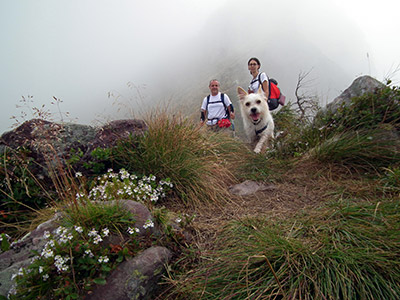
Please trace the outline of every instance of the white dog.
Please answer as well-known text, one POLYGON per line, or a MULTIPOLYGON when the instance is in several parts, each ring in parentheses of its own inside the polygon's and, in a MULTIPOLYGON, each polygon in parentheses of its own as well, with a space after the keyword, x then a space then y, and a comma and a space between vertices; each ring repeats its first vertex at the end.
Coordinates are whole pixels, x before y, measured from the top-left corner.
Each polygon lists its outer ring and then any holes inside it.
POLYGON ((274 122, 268 106, 267 100, 261 88, 255 93, 248 94, 245 90, 238 86, 238 94, 240 101, 240 109, 243 120, 245 132, 251 143, 255 145, 254 152, 259 153, 267 147, 269 146, 269 142, 274 138, 274 122))

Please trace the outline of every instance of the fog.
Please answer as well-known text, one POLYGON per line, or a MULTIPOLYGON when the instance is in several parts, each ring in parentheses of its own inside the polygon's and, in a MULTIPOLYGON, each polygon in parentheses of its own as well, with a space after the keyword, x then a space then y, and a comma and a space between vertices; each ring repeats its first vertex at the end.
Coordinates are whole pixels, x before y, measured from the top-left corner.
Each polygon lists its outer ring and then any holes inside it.
POLYGON ((314 0, 292 1, 249 0, 151 1, 122 0, 16 1, 3 0, 0 5, 0 96, 2 108, 0 114, 0 133, 9 130, 14 121, 9 118, 14 115, 21 122, 21 113, 26 111, 28 120, 33 116, 28 108, 16 108, 22 98, 32 100, 31 107, 43 107, 50 110, 57 121, 62 117, 65 122, 72 119, 76 122, 94 125, 122 117, 139 117, 143 111, 177 102, 189 112, 198 112, 202 98, 206 95, 209 78, 220 78, 222 88, 235 100, 234 89, 237 85, 246 87, 250 79, 247 69, 247 60, 254 56, 260 58, 263 71, 277 79, 287 98, 292 99, 299 73, 311 70, 310 79, 314 79, 309 89, 319 95, 322 104, 332 100, 358 76, 368 74, 382 80, 390 76, 397 85, 400 79, 397 73, 392 74, 400 62, 400 41, 397 37, 400 23, 396 15, 400 4, 393 0, 372 1, 346 0, 314 0), (63 101, 59 107, 50 104, 54 97, 63 101), (70 112, 69 119, 59 112, 70 112))

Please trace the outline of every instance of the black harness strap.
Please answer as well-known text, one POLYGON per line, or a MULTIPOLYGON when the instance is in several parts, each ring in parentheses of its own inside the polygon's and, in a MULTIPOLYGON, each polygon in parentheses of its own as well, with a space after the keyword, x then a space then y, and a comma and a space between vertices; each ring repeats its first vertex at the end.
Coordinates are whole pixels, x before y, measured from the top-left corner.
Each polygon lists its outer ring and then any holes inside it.
POLYGON ((258 130, 255 131, 256 135, 258 135, 264 131, 268 126, 268 124, 266 125, 262 128, 258 130))

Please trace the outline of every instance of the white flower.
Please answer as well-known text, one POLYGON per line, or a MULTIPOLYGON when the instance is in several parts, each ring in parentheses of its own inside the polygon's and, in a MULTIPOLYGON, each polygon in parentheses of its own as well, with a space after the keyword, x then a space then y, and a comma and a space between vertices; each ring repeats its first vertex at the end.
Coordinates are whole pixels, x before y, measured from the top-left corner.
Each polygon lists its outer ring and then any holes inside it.
POLYGON ((54 254, 53 250, 49 249, 46 249, 46 248, 42 250, 41 255, 42 257, 47 258, 54 256, 54 254))
POLYGON ((86 249, 88 250, 85 250, 85 254, 89 256, 91 258, 94 256, 91 250, 90 249, 86 249))
POLYGON ((77 233, 82 233, 83 231, 82 227, 78 226, 75 225, 74 227, 75 231, 79 232, 77 233))
POLYGON ((143 226, 144 229, 151 228, 149 227, 154 227, 154 223, 149 219, 148 219, 143 226))
POLYGON ((135 227, 136 234, 137 233, 141 232, 140 231, 140 229, 135 227))
POLYGON ((128 227, 127 232, 132 235, 133 233, 134 235, 134 231, 135 232, 132 228, 128 227))
POLYGON ((50 232, 49 231, 45 231, 43 237, 46 239, 50 238, 50 232))
POLYGON ((48 274, 44 274, 42 277, 44 282, 45 281, 49 278, 49 275, 48 274))
POLYGON ((67 229, 61 226, 59 226, 56 230, 56 235, 61 235, 66 233, 67 231, 67 229))
POLYGON ((43 267, 41 266, 40 265, 38 270, 39 274, 41 274, 43 271, 43 267))
POLYGON ((58 272, 60 273, 64 271, 64 272, 68 270, 69 268, 66 264, 69 260, 71 258, 67 257, 63 257, 59 255, 56 255, 54 259, 54 264, 56 267, 58 272))
POLYGON ((103 237, 108 236, 110 231, 109 230, 108 228, 104 228, 102 231, 103 237))
POLYGON ((180 223, 182 221, 181 218, 178 217, 175 221, 178 223, 180 223))
POLYGON ((93 228, 88 234, 89 237, 93 237, 98 235, 98 232, 93 228))
POLYGON ((96 235, 98 236, 95 236, 93 242, 94 244, 98 244, 99 242, 103 241, 103 240, 100 235, 96 235))
POLYGON ((101 256, 98 258, 98 262, 100 263, 104 263, 102 262, 107 263, 109 260, 110 259, 106 256, 101 256))
POLYGON ((76 178, 81 177, 82 177, 82 173, 80 172, 76 172, 75 176, 76 178))

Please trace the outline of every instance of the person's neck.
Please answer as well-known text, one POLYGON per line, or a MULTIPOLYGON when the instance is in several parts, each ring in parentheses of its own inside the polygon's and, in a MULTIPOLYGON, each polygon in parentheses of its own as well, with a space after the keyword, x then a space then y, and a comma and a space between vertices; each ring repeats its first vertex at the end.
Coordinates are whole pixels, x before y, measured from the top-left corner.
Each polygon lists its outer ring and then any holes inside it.
POLYGON ((212 96, 214 96, 218 95, 219 92, 215 93, 211 93, 212 96))
POLYGON ((256 78, 258 76, 259 72, 258 70, 252 73, 253 78, 256 78))

